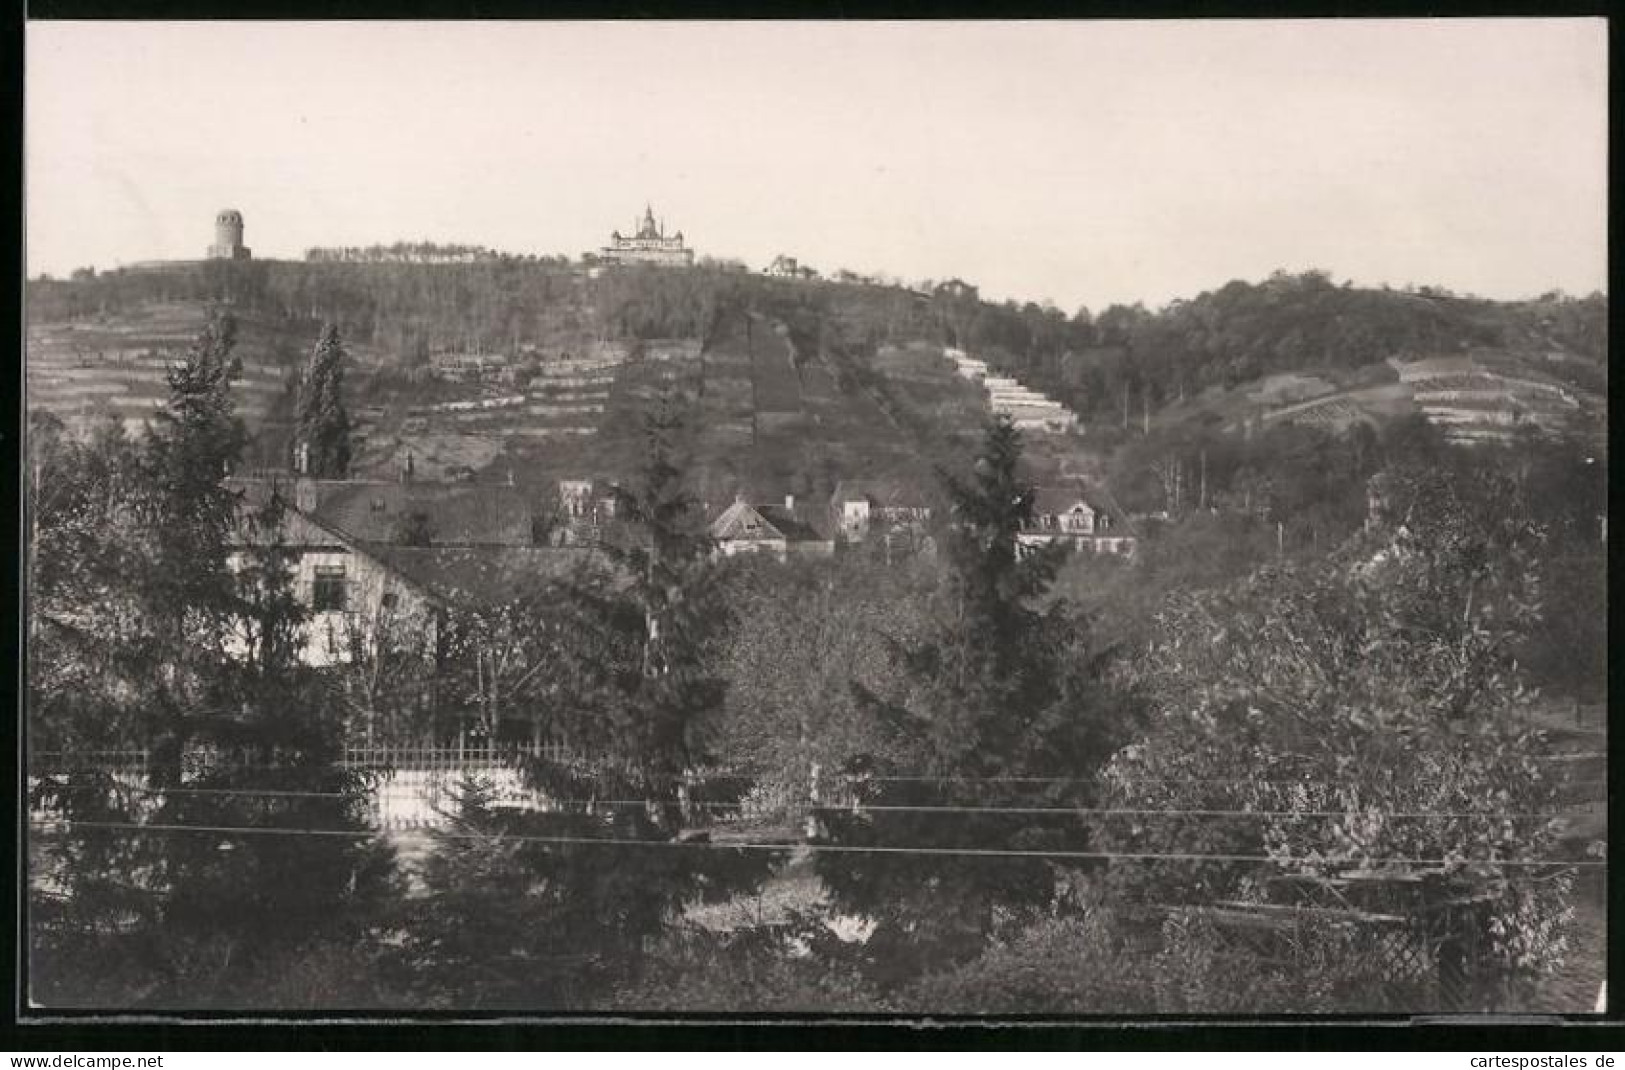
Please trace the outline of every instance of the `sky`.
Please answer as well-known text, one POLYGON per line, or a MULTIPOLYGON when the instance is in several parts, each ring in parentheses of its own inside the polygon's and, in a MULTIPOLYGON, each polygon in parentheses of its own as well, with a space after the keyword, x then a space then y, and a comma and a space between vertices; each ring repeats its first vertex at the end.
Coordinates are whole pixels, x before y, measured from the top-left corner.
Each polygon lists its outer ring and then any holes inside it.
POLYGON ((964 277, 992 298, 1054 302, 1064 309, 1188 298, 1232 280, 1314 268, 1358 284, 1433 285, 1493 298, 1520 298, 1559 288, 1578 295, 1606 287, 1606 24, 1600 19, 911 23, 29 23, 26 40, 26 233, 28 274, 204 255, 219 208, 240 209, 255 257, 301 258, 308 247, 427 239, 572 258, 631 228, 647 203, 702 256, 739 258, 758 269, 782 252, 829 273, 839 268, 916 280, 964 277))

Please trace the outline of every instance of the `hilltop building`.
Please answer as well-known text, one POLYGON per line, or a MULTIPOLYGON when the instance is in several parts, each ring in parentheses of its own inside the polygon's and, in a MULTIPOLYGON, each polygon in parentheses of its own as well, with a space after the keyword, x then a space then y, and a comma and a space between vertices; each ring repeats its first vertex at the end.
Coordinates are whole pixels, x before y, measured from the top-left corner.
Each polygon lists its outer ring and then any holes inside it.
POLYGON ((251 260, 251 250, 244 245, 244 221, 241 212, 234 209, 222 209, 215 218, 214 243, 208 247, 208 258, 224 260, 251 260))
POLYGON ((769 266, 763 270, 763 274, 771 277, 797 279, 813 279, 818 277, 819 272, 810 266, 800 264, 795 257, 781 254, 775 257, 769 266))
POLYGON ((668 237, 665 231, 663 220, 657 223, 650 207, 646 206, 645 214, 631 236, 623 236, 618 230, 612 233, 610 244, 600 249, 594 259, 601 265, 649 264, 659 266, 692 266, 694 259, 693 250, 685 246, 683 233, 679 231, 668 237))

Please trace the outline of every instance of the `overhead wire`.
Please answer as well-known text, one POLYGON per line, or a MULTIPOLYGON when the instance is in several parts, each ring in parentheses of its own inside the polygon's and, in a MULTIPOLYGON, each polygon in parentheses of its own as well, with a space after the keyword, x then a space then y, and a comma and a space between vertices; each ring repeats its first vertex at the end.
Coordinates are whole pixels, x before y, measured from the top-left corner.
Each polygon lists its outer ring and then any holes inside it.
MULTIPOLYGON (((788 808, 823 813, 1008 814, 1026 816, 1153 816, 1323 818, 1359 817, 1401 819, 1477 820, 1552 820, 1575 816, 1572 811, 1541 812, 1384 810, 1376 809, 1320 810, 1154 807, 922 805, 854 803, 797 803, 788 804, 788 808)), ((352 799, 359 793, 281 789, 199 787, 145 787, 129 785, 69 785, 56 790, 72 792, 110 791, 157 796, 188 795, 243 797, 352 799)), ((644 808, 676 805, 691 809, 732 810, 742 807, 742 801, 634 799, 578 797, 550 797, 542 793, 531 793, 541 805, 564 807, 644 808)))
MULTIPOLYGON (((1181 861, 1246 864, 1299 865, 1340 865, 1356 863, 1368 866, 1393 865, 1428 866, 1480 865, 1513 868, 1606 866, 1603 860, 1500 859, 1333 856, 1298 859, 1286 859, 1265 855, 1194 852, 1127 852, 1048 849, 900 846, 667 839, 659 840, 525 834, 438 831, 434 834, 441 839, 584 846, 796 851, 819 853, 1058 859, 1078 861, 1092 860, 1181 861)), ((373 839, 381 834, 375 830, 314 829, 273 826, 230 826, 92 821, 46 821, 34 819, 30 823, 145 833, 188 832, 226 836, 239 835, 281 835, 373 839)))

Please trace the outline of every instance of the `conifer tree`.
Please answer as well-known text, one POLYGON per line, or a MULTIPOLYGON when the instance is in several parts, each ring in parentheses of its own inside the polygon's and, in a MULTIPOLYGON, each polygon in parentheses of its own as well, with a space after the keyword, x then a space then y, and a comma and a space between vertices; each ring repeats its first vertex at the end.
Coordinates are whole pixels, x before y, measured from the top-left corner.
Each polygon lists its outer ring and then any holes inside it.
POLYGON ((128 537, 140 550, 123 579, 140 625, 126 640, 127 662, 147 669, 128 684, 144 721, 134 726, 135 742, 151 753, 148 782, 135 791, 105 770, 52 783, 57 810, 72 822, 63 838, 42 846, 39 857, 64 877, 55 908, 33 932, 40 1000, 64 1006, 83 1000, 87 982, 108 974, 119 1003, 172 1006, 254 1006, 266 976, 289 951, 332 940, 354 953, 369 930, 383 922, 394 873, 389 850, 367 835, 362 784, 338 766, 338 718, 320 675, 300 662, 301 634, 307 612, 293 593, 293 555, 282 536, 286 507, 274 493, 251 512, 222 479, 241 447, 242 431, 230 397, 233 330, 229 319, 215 318, 170 376, 171 402, 146 440, 128 537), (231 832, 236 829, 276 829, 275 834, 231 832))
POLYGON ((770 854, 683 840, 715 811, 690 804, 739 798, 745 784, 698 778, 708 755, 698 724, 721 701, 722 683, 707 669, 705 645, 721 621, 703 529, 673 451, 681 423, 669 409, 650 419, 648 461, 634 487, 617 495, 617 517, 625 523, 627 539, 607 549, 614 568, 582 570, 557 597, 532 598, 533 636, 549 648, 544 655, 559 714, 551 723, 584 758, 529 762, 529 784, 553 800, 549 813, 493 809, 488 786, 466 783, 455 811, 455 833, 441 838, 425 876, 429 893, 416 910, 403 951, 404 973, 434 1005, 546 1009, 591 1007, 639 975, 647 943, 694 901, 722 901, 760 884, 774 861, 770 854))
POLYGON ((203 691, 220 658, 226 623, 233 605, 233 582, 228 565, 228 544, 238 505, 238 494, 223 481, 240 457, 247 436, 230 392, 241 366, 234 354, 237 324, 229 314, 213 314, 183 360, 168 370, 169 400, 149 431, 144 448, 139 529, 145 560, 131 578, 149 627, 132 641, 132 653, 151 667, 146 700, 148 742, 157 755, 153 774, 167 781, 177 779, 189 721, 203 699, 203 691))
MULTIPOLYGON (((1033 491, 1019 478, 1020 436, 1007 419, 989 425, 969 480, 941 473, 951 512, 942 547, 948 570, 936 621, 922 642, 893 644, 893 656, 906 682, 902 699, 883 699, 854 683, 858 699, 890 733, 889 746, 850 765, 842 789, 879 809, 826 813, 822 823, 825 841, 841 845, 952 850, 1079 850, 1087 847, 1082 823, 1029 810, 1082 804, 1091 796, 1090 777, 1110 753, 1111 718, 1087 641, 1086 623, 1063 604, 1039 606, 1055 575, 1061 551, 1021 545, 1017 535, 1032 517, 1033 491), (995 813, 1007 807, 1026 807, 1027 813, 995 813)), ((975 955, 1002 924, 1014 925, 1053 904, 1060 881, 1058 868, 1042 858, 936 854, 819 854, 818 871, 841 908, 876 919, 877 928, 867 945, 879 981, 889 983, 975 955)))
POLYGON ((325 327, 306 367, 300 386, 297 418, 298 438, 308 449, 307 474, 317 478, 341 478, 347 473, 351 458, 351 425, 343 399, 346 354, 336 325, 329 324, 325 327))
POLYGON ((222 949, 231 961, 211 977, 190 976, 170 953, 158 958, 165 1001, 180 1005, 251 1006, 264 980, 256 976, 295 951, 326 943, 356 957, 389 921, 389 906, 399 891, 391 847, 370 835, 366 782, 339 764, 343 716, 329 682, 300 659, 309 612, 293 590, 296 558, 283 535, 288 506, 274 487, 259 504, 244 510, 239 524, 232 615, 233 652, 211 682, 207 712, 192 724, 196 749, 184 790, 164 795, 155 823, 246 831, 209 836, 177 835, 162 841, 160 912, 154 938, 179 948, 222 949))

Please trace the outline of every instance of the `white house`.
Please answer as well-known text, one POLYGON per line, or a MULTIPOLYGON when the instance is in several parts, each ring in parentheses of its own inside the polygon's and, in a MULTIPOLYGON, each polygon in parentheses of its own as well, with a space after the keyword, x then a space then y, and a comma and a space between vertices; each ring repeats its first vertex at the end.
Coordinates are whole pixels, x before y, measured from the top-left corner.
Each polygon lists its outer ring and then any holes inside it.
POLYGON ((861 542, 872 529, 881 528, 888 530, 908 529, 922 533, 931 511, 923 496, 906 482, 894 480, 844 480, 837 485, 831 499, 830 514, 835 531, 846 541, 861 542))
MULTIPOLYGON (((284 486, 268 480, 233 480, 227 483, 244 492, 244 511, 235 534, 236 547, 228 557, 228 566, 235 570, 242 567, 250 545, 269 536, 254 531, 246 521, 249 512, 264 505, 273 494, 282 498, 285 510, 276 538, 292 559, 294 595, 312 612, 304 633, 300 656, 306 664, 319 667, 351 662, 359 650, 386 634, 400 637, 430 656, 435 648, 438 599, 420 584, 408 579, 356 540, 302 511, 284 486)), ((247 637, 242 635, 229 644, 239 651, 246 649, 247 637)))
POLYGON ((1136 540, 1132 534, 1114 531, 1109 513, 1089 501, 1085 495, 1073 488, 1038 488, 1035 496, 1033 522, 1017 536, 1022 545, 1037 545, 1065 543, 1077 550, 1095 553, 1129 556, 1135 552, 1136 540))
POLYGON ((731 556, 744 553, 767 553, 783 561, 792 556, 828 556, 834 553, 834 540, 819 530, 807 519, 798 514, 793 496, 786 495, 782 505, 752 504, 740 496, 719 515, 709 528, 720 556, 731 556))

